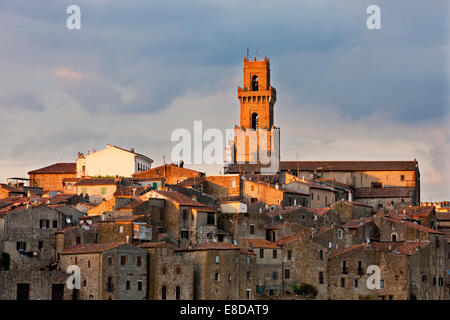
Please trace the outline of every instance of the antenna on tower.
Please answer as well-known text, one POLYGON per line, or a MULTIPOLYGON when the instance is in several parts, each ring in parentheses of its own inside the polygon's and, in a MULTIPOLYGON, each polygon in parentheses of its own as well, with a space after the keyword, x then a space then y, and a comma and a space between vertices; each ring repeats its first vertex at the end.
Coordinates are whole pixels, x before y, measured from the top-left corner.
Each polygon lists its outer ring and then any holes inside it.
POLYGON ((249 48, 247 48, 247 61, 249 58, 249 48))
POLYGON ((255 58, 259 57, 258 56, 258 50, 256 46, 255 54, 255 58))

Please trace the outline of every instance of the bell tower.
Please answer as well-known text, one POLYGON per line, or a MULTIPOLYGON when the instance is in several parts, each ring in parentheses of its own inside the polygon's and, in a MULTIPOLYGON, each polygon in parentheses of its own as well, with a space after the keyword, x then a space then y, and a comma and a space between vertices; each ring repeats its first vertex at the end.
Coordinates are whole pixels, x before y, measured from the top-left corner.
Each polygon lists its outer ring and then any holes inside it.
POLYGON ((255 58, 251 61, 244 57, 243 78, 243 88, 238 87, 238 98, 240 102, 240 129, 261 129, 270 130, 274 124, 274 106, 276 99, 276 89, 270 86, 270 61, 267 57, 263 60, 259 61, 255 58))
POLYGON ((233 152, 229 152, 233 155, 232 163, 266 164, 271 163, 273 159, 267 162, 269 157, 275 156, 279 158, 279 129, 274 126, 274 106, 276 99, 276 89, 271 86, 270 81, 270 60, 266 57, 262 60, 244 58, 243 73, 243 87, 238 87, 238 99, 240 102, 240 126, 235 126, 235 131, 233 152))

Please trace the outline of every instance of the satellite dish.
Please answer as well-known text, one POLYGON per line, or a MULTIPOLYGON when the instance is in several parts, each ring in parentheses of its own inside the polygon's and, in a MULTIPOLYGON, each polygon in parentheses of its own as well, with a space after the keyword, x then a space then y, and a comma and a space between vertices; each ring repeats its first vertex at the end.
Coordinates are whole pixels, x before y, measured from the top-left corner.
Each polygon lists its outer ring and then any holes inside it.
POLYGON ((246 224, 244 222, 242 225, 242 228, 246 228, 246 224))
POLYGON ((282 220, 283 219, 281 214, 279 214, 279 219, 282 220))
POLYGON ((235 240, 233 240, 233 243, 236 247, 237 245, 237 241, 235 240))
POLYGON ((70 224, 71 222, 71 220, 68 216, 66 219, 66 222, 70 224))

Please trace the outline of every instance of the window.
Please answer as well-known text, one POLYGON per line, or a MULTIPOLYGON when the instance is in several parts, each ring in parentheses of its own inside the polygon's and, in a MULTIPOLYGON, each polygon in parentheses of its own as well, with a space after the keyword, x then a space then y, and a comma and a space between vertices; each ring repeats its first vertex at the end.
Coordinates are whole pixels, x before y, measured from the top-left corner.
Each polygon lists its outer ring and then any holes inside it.
POLYGON ((167 292, 166 286, 162 286, 161 294, 162 296, 162 300, 166 300, 166 292, 167 294, 166 290, 167 292))
POLYGON ((235 188, 236 186, 236 182, 237 181, 233 180, 231 182, 231 188, 235 188))
POLYGON ((436 277, 433 277, 433 286, 436 286, 437 281, 436 277))
POLYGON ((354 282, 354 287, 357 288, 358 286, 358 279, 355 279, 354 282))
POLYGON ((383 208, 383 204, 381 203, 378 204, 378 209, 382 209, 383 208))
POLYGON ((401 181, 405 181, 405 175, 401 175, 400 178, 401 181))
POLYGON ((363 267, 363 263, 362 261, 358 261, 358 275, 362 275, 364 274, 363 267))
POLYGON ((211 212, 209 214, 208 212, 207 219, 207 224, 210 225, 215 225, 215 213, 211 212))
POLYGON ((43 219, 41 219, 40 222, 40 227, 41 229, 45 229, 49 228, 49 220, 43 219))
POLYGON ((180 286, 176 286, 176 300, 180 300, 181 293, 180 286))
POLYGON ((123 233, 123 226, 119 226, 119 233, 123 233))
POLYGON ((112 257, 109 256, 107 259, 107 262, 110 267, 112 264, 112 257))
POLYGON ((323 250, 320 250, 319 253, 319 259, 322 260, 323 260, 323 250))
POLYGON ((424 282, 424 284, 427 280, 427 278, 425 274, 422 274, 422 282, 424 282))
POLYGON ((183 209, 182 212, 182 218, 183 220, 187 220, 187 209, 183 209))
POLYGON ((343 232, 340 228, 338 231, 338 239, 342 239, 343 237, 343 232))
POLYGON ((324 277, 323 272, 319 272, 319 284, 323 284, 324 282, 324 277))
POLYGON ((389 300, 393 300, 393 295, 390 295, 388 296, 389 300))
POLYGON ((215 259, 216 264, 218 264, 220 259, 219 256, 216 256, 215 259))
POLYGON ((251 289, 247 289, 246 291, 246 295, 247 299, 251 299, 251 289))
POLYGON ((142 281, 139 280, 137 283, 137 289, 138 291, 142 291, 142 281))
POLYGON ((253 234, 251 235, 255 234, 255 227, 252 223, 250 226, 250 234, 253 234))
POLYGON ((247 280, 251 280, 252 279, 251 276, 251 272, 247 272, 247 280))
POLYGON ((53 228, 57 228, 58 225, 57 220, 53 220, 52 225, 53 228))
POLYGON ((130 290, 130 282, 128 279, 126 282, 126 290, 130 290))
POLYGON ((235 256, 235 264, 238 264, 239 260, 239 257, 237 256, 235 256))
POLYGON ((396 242, 397 240, 397 234, 393 233, 392 235, 391 233, 391 238, 392 242, 396 242))
POLYGON ((176 268, 176 274, 180 274, 181 272, 181 268, 182 267, 178 266, 176 268))
POLYGON ((372 182, 371 185, 372 188, 382 188, 382 183, 378 182, 372 182))
POLYGON ((188 230, 182 230, 181 233, 181 238, 186 239, 188 239, 189 235, 188 230))
POLYGON ((311 200, 314 200, 314 193, 311 193, 311 200))
POLYGON ((275 294, 275 290, 273 289, 269 289, 269 294, 270 296, 274 296, 275 294))
POLYGON ((287 253, 287 258, 288 260, 292 260, 292 250, 288 250, 287 253))
POLYGON ((278 274, 275 270, 273 273, 272 279, 273 277, 273 280, 277 280, 278 278, 278 274))
POLYGON ((228 277, 228 282, 231 283, 232 279, 232 277, 230 273, 228 277))
POLYGON ((439 280, 439 286, 442 287, 444 283, 444 281, 442 277, 440 277, 439 280))
POLYGON ((113 290, 112 277, 108 277, 107 280, 107 292, 112 292, 113 290))
POLYGON ((43 241, 39 241, 38 244, 38 250, 41 250, 43 247, 43 241))
POLYGON ((260 249, 259 252, 259 256, 262 260, 264 257, 264 249, 260 249))
POLYGON ((167 270, 166 266, 163 266, 162 269, 162 273, 164 276, 167 272, 167 270))
POLYGON ((340 280, 340 284, 341 288, 345 288, 345 278, 340 278, 341 282, 340 280))
POLYGON ((253 113, 252 116, 252 129, 257 130, 258 128, 258 115, 257 113, 253 113))
POLYGON ((348 274, 348 270, 346 260, 343 260, 342 265, 342 273, 346 274, 347 272, 348 274))
POLYGON ((250 264, 250 256, 248 255, 247 254, 246 259, 247 264, 250 264))
POLYGON ((76 238, 76 244, 81 244, 81 238, 82 237, 78 236, 76 238))
POLYGON ((384 288, 384 280, 380 280, 380 288, 384 288))
POLYGON ((273 259, 277 259, 277 250, 273 250, 273 259))
POLYGON ((137 256, 136 263, 136 264, 139 268, 142 264, 142 257, 141 256, 137 256))
POLYGON ((17 242, 16 245, 17 250, 20 251, 26 251, 26 242, 17 242))
POLYGON ((220 273, 215 273, 215 280, 216 282, 220 282, 220 273))
POLYGON ((90 260, 88 260, 88 268, 92 267, 91 266, 90 260))
POLYGON ((252 86, 251 84, 252 91, 258 91, 259 85, 258 81, 258 77, 257 75, 253 75, 252 78, 252 86))
POLYGON ((106 187, 101 187, 101 193, 102 195, 106 195, 106 187))
POLYGON ((127 257, 126 255, 122 255, 121 257, 120 255, 120 262, 122 266, 125 266, 127 263, 127 257))
POLYGON ((291 270, 287 269, 285 271, 285 279, 290 279, 290 271, 291 270))

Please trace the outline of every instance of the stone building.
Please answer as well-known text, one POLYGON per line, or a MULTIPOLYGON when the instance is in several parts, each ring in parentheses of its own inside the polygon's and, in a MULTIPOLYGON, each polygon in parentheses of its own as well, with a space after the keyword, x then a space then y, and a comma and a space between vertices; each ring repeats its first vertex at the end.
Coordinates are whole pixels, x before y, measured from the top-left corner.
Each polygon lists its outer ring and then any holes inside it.
POLYGON ((141 300, 145 299, 147 292, 147 250, 124 243, 103 243, 101 244, 82 244, 63 250, 60 255, 59 268, 64 271, 71 265, 77 265, 80 269, 80 283, 81 287, 75 297, 80 300, 141 300))
POLYGON ((0 271, 0 300, 68 300, 72 299, 72 292, 66 287, 66 281, 69 276, 65 271, 32 271, 28 272, 18 271, 0 271))
POLYGON ((283 282, 282 269, 282 254, 280 246, 265 239, 260 239, 252 238, 246 239, 242 238, 239 243, 242 247, 255 252, 256 254, 256 296, 278 296, 282 294, 282 286, 283 282))
POLYGON ((356 188, 354 194, 354 199, 360 202, 371 206, 377 210, 386 210, 401 209, 413 204, 417 203, 415 200, 415 188, 411 187, 378 187, 374 188, 370 187, 363 187, 361 188, 356 188))
POLYGON ((282 188, 277 184, 273 185, 267 183, 245 179, 242 181, 243 185, 243 198, 244 202, 248 203, 263 202, 268 205, 271 205, 276 207, 291 206, 306 206, 306 202, 308 204, 309 194, 282 188))
POLYGON ((194 297, 194 263, 182 256, 175 254, 175 247, 165 242, 148 242, 139 246, 148 251, 148 293, 147 298, 150 300, 192 300, 194 297))
POLYGON ((313 286, 318 290, 317 299, 328 299, 328 275, 327 271, 328 257, 328 248, 317 242, 312 238, 312 234, 302 234, 298 233, 293 235, 287 236, 282 238, 274 243, 281 247, 282 257, 282 282, 283 294, 292 293, 295 286, 299 286, 303 284, 308 284, 313 286))
MULTIPOLYGON (((176 252, 185 259, 194 263, 194 299, 203 300, 237 300, 242 296, 240 292, 240 271, 241 255, 239 247, 225 242, 207 242, 190 247, 177 249, 176 252)), ((241 288, 248 288, 244 286, 241 288)))
POLYGON ((43 188, 44 192, 51 191, 63 191, 63 180, 67 178, 75 178, 77 173, 76 168, 76 163, 55 163, 55 164, 28 172, 29 177, 30 181, 30 186, 35 187, 39 187, 43 188))
POLYGON ((329 293, 330 299, 348 300, 369 299, 403 300, 412 299, 426 300, 433 299, 438 300, 444 298, 444 270, 442 262, 442 255, 436 251, 443 251, 432 241, 407 241, 403 242, 375 242, 368 244, 355 245, 333 251, 329 257, 328 269, 329 279, 329 293), (367 283, 368 277, 367 268, 372 265, 378 266, 381 270, 379 282, 375 288, 368 287, 367 283))
POLYGON ((172 185, 177 184, 187 179, 192 178, 198 178, 206 176, 201 172, 189 169, 173 164, 166 164, 161 166, 157 167, 151 169, 136 173, 132 176, 135 178, 160 178, 164 179, 165 183, 172 185))
POLYGON ((331 204, 330 208, 337 212, 340 218, 344 219, 347 221, 363 218, 367 218, 371 216, 374 210, 370 205, 359 202, 343 200, 341 200, 331 204))
POLYGON ((56 248, 55 233, 73 225, 74 218, 46 205, 34 205, 29 204, 10 210, 0 215, 0 251, 8 253, 10 257, 11 265, 11 270, 38 270, 48 268, 56 261, 56 248))
POLYGON ((76 170, 78 178, 90 176, 91 177, 97 177, 101 176, 106 177, 130 177, 134 174, 150 169, 153 162, 153 160, 146 156, 135 152, 134 148, 128 149, 121 148, 114 145, 107 144, 105 149, 98 151, 93 150, 93 152, 86 155, 82 153, 78 153, 76 164, 76 170))
POLYGON ((220 242, 224 241, 224 237, 217 228, 217 209, 203 204, 176 191, 151 190, 140 198, 148 200, 152 198, 165 199, 164 211, 165 233, 180 242, 180 247, 184 247, 190 244, 197 244, 202 242, 215 240, 220 242))
POLYGON ((240 252, 239 278, 239 300, 252 300, 256 299, 256 253, 251 250, 241 249, 240 252))

